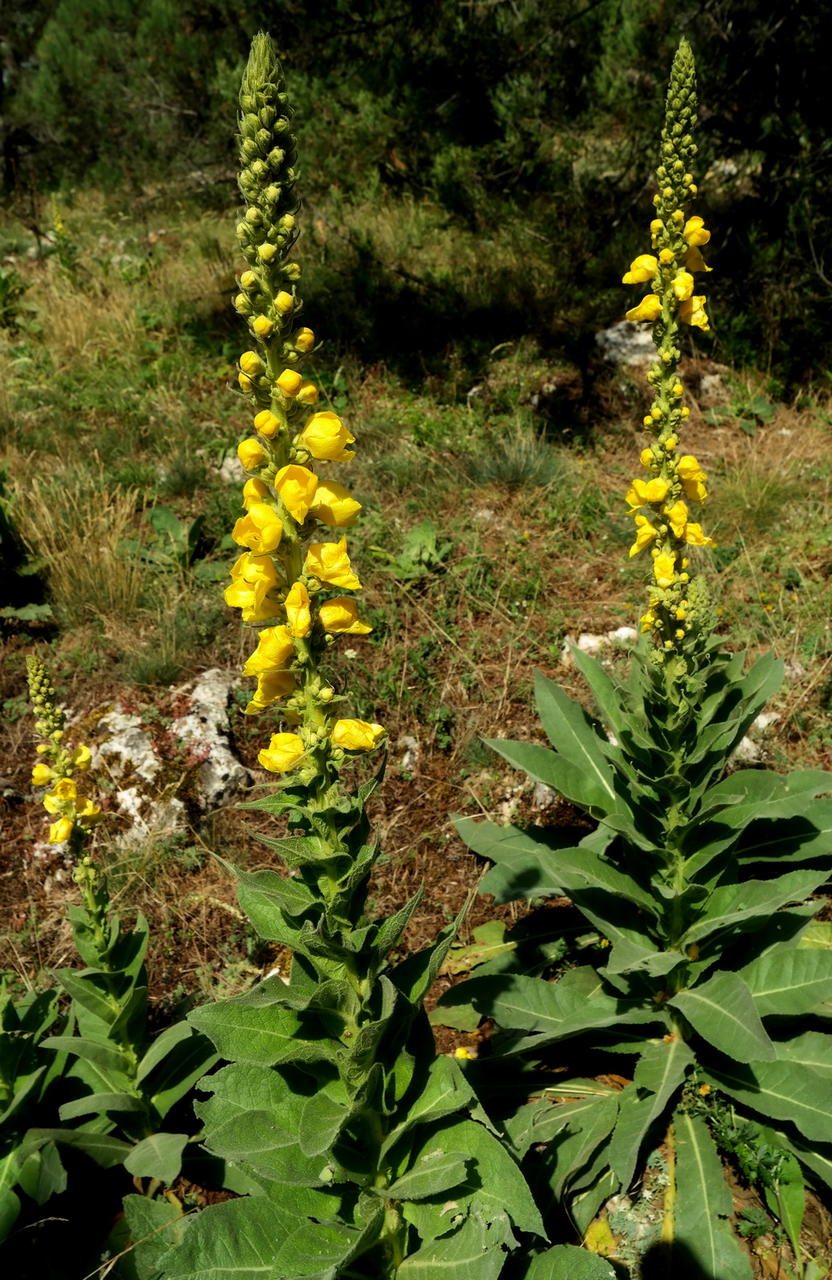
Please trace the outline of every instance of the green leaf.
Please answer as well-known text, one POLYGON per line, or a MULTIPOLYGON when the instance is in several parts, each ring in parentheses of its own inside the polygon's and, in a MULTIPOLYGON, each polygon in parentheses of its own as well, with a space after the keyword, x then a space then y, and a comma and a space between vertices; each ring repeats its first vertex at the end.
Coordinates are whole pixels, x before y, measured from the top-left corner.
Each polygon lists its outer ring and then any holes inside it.
POLYGON ((70 1053, 101 1068, 104 1073, 111 1072, 117 1073, 123 1078, 129 1067, 129 1061, 125 1053, 116 1045, 109 1041, 92 1039, 77 1035, 60 1035, 46 1037, 41 1043, 44 1048, 51 1048, 57 1051, 70 1053))
POLYGON ((381 959, 386 957, 393 948, 397 946, 407 928, 414 913, 420 904, 424 895, 424 886, 422 885, 406 904, 395 914, 378 922, 373 941, 373 949, 381 959))
POLYGON ((54 1142, 49 1141, 33 1152, 23 1161, 19 1170, 18 1181, 23 1190, 39 1205, 43 1205, 54 1195, 60 1194, 67 1189, 67 1175, 54 1142))
POLYGON ((787 1234, 796 1258, 801 1259, 800 1234, 806 1207, 806 1188, 799 1162, 794 1155, 788 1154, 780 1161, 774 1186, 764 1186, 764 1193, 769 1209, 776 1214, 787 1234))
POLYGON ((593 720, 579 703, 568 696, 562 688, 538 671, 535 675, 535 697, 537 710, 546 733, 556 751, 593 780, 607 795, 608 801, 616 808, 616 797, 612 770, 606 756, 614 750, 597 721, 593 720))
POLYGON ((158 1280, 170 1250, 183 1239, 188 1220, 182 1212, 175 1210, 166 1199, 152 1200, 144 1196, 128 1195, 123 1200, 124 1217, 128 1235, 118 1242, 126 1252, 119 1260, 119 1277, 123 1272, 126 1280, 158 1280))
POLYGON ((437 1148, 423 1156, 409 1169, 385 1188, 380 1188, 378 1193, 386 1198, 401 1201, 417 1201, 448 1192, 464 1180, 469 1157, 459 1152, 447 1152, 437 1148))
MULTIPOLYGON (((516 949, 516 943, 505 940, 506 926, 503 921, 493 920, 473 928, 471 941, 452 947, 442 970, 442 974, 455 974, 468 972, 498 955, 507 953, 516 949)), ((480 891, 484 890, 481 882, 480 891)))
POLYGON ((279 978, 265 980, 244 995, 197 1008, 189 1013, 187 1020, 211 1040, 220 1056, 232 1061, 270 1066, 289 1060, 331 1060, 334 1049, 333 1042, 326 1038, 314 1041, 305 1038, 302 1020, 294 1010, 282 1007, 276 1002, 286 998, 287 988, 279 978))
POLYGON ((832 1081, 832 1034, 811 1031, 778 1043, 778 1054, 779 1058, 798 1063, 809 1068, 828 1080, 832 1081))
POLYGON ((347 1092, 340 1080, 334 1081, 307 1099, 301 1113, 298 1135, 299 1146, 305 1156, 317 1156, 332 1146, 344 1124, 349 1120, 351 1113, 347 1092))
POLYGON ((686 931, 679 943, 680 948, 685 950, 695 943, 701 949, 703 941, 718 932, 737 925, 755 927, 760 918, 771 916, 788 903, 804 901, 827 877, 828 872, 820 870, 801 870, 787 873, 772 880, 745 880, 742 884, 725 886, 713 892, 707 906, 707 911, 701 914, 699 920, 686 931))
POLYGON ((647 1044, 635 1068, 634 1081, 619 1096, 619 1114, 608 1151, 610 1164, 625 1191, 633 1178, 641 1147, 651 1127, 663 1113, 673 1096, 683 1084, 686 1073, 695 1061, 694 1054, 680 1037, 647 1044))
POLYGON ((108 1093, 101 1092, 88 1095, 62 1104, 59 1109, 60 1119, 64 1121, 91 1114, 105 1114, 109 1112, 140 1112, 145 1108, 141 1098, 124 1092, 108 1093))
POLYGON ((594 1081, 590 1082, 575 1080, 566 1082, 563 1088, 563 1098, 571 1098, 574 1090, 575 1100, 554 1101, 542 1096, 522 1106, 511 1116, 502 1122, 502 1127, 516 1156, 521 1159, 533 1145, 549 1143, 558 1134, 567 1128, 575 1135, 582 1126, 582 1122, 600 1100, 609 1097, 620 1098, 620 1091, 594 1081))
POLYGON ((468 1084, 456 1060, 440 1055, 431 1061, 427 1080, 419 1093, 412 1101, 406 1115, 386 1138, 380 1153, 384 1156, 402 1136, 420 1124, 438 1120, 462 1110, 475 1100, 474 1092, 468 1084))
POLYGON ((53 1141, 62 1146, 68 1146, 82 1151, 103 1168, 111 1168, 123 1163, 133 1145, 111 1134, 94 1132, 83 1128, 74 1129, 45 1128, 27 1130, 23 1150, 40 1146, 49 1141, 53 1141))
POLYGON ((584 772, 582 768, 547 748, 534 744, 497 739, 486 739, 486 744, 515 768, 550 787, 598 818, 603 818, 620 806, 612 784, 612 771, 607 765, 605 778, 601 782, 595 772, 584 772))
POLYGON ((429 1240, 402 1261, 396 1272, 397 1277, 405 1277, 409 1280, 456 1280, 461 1275, 471 1276, 473 1280, 497 1280, 507 1256, 504 1245, 508 1233, 502 1223, 490 1224, 472 1215, 467 1218, 456 1231, 429 1240))
POLYGON ((740 975, 749 987, 759 1014, 763 1017, 774 1015, 785 1016, 801 1015, 812 1011, 820 1004, 832 997, 832 953, 821 950, 794 949, 765 953, 740 971, 740 975))
POLYGON ((722 1165, 714 1144, 703 1121, 689 1114, 677 1113, 674 1119, 677 1148, 674 1236, 669 1274, 674 1270, 685 1276, 695 1267, 699 1280, 752 1280, 751 1264, 734 1236, 730 1221, 733 1210, 731 1192, 725 1181, 722 1165))
POLYGON ((165 1258, 165 1280, 293 1280, 297 1277, 334 1276, 357 1254, 364 1251, 379 1233, 385 1212, 381 1203, 371 1221, 355 1228, 334 1221, 338 1203, 305 1189, 287 1188, 281 1203, 267 1197, 248 1197, 214 1205, 189 1219, 183 1242, 165 1258), (307 1216, 307 1205, 320 1203, 319 1215, 331 1221, 315 1221, 307 1216))
POLYGON ((285 916, 294 917, 300 916, 317 902, 303 880, 283 877, 273 870, 261 870, 253 873, 238 872, 238 896, 240 907, 246 912, 260 937, 265 939, 282 941, 286 931, 285 916))
POLYGON ((812 921, 802 933, 798 942, 798 947, 803 948, 832 951, 832 921, 812 921))
POLYGON ((146 1082, 146 1091, 150 1093, 152 1103, 161 1118, 165 1117, 169 1111, 218 1060, 211 1041, 188 1026, 189 1037, 178 1038, 165 1055, 155 1062, 152 1069, 145 1078, 146 1082))
POLYGON ((829 1082, 819 1072, 802 1064, 781 1059, 773 1062, 758 1062, 747 1066, 730 1064, 718 1069, 709 1068, 707 1081, 762 1115, 794 1124, 811 1142, 832 1143, 832 1115, 828 1103, 829 1082))
POLYGON ((568 1280, 599 1280, 615 1280, 616 1273, 605 1259, 579 1246, 565 1244, 557 1245, 534 1257, 522 1275, 522 1280, 568 1280))
POLYGON ((54 976, 61 984, 69 996, 79 1005, 99 1018, 104 1026, 110 1027, 114 1019, 114 1013, 107 992, 105 975, 101 975, 69 969, 63 969, 54 971, 54 976))
POLYGON ((189 1040, 194 1034, 192 1029, 188 1022, 182 1020, 163 1030, 153 1041, 140 1061, 136 1073, 136 1084, 141 1083, 167 1056, 178 1043, 189 1040))
POLYGON ((762 1024, 749 988, 738 974, 728 971, 719 973, 700 985, 680 992, 668 1001, 669 1006, 680 1011, 691 1024, 696 1032, 722 1053, 738 1061, 773 1060, 776 1056, 776 1050, 762 1024))
POLYGON ((473 889, 455 920, 440 931, 431 945, 412 954, 403 961, 392 968, 389 973, 390 979, 412 1005, 419 1004, 423 999, 438 975, 460 926, 470 907, 474 894, 473 889))
POLYGON ((156 1179, 170 1187, 180 1173, 183 1153, 189 1141, 188 1134, 159 1133, 148 1136, 135 1145, 124 1161, 124 1165, 128 1172, 137 1177, 156 1179))
POLYGON ((0 1187, 0 1243, 7 1238, 14 1226, 19 1216, 21 1207, 20 1199, 10 1187, 0 1187))

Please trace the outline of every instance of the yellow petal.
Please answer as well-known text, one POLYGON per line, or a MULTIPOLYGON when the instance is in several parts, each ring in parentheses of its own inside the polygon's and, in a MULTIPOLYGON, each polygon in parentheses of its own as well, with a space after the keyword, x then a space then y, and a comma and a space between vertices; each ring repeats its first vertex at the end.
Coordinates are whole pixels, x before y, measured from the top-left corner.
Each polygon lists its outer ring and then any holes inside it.
POLYGON ((369 634, 373 628, 359 619, 357 604, 351 597, 337 597, 321 605, 319 612, 319 616, 324 629, 329 632, 344 634, 369 634))
POLYGON ((303 741, 297 734, 289 733, 279 733, 272 736, 268 747, 260 751, 258 755, 258 761, 266 769, 273 772, 284 772, 290 770, 301 760, 305 753, 303 741))
POLYGON ((331 735, 331 741, 334 746, 349 750, 364 751, 374 748, 384 735, 385 731, 382 725, 353 719, 340 719, 334 724, 331 735))
POLYGON ((274 484, 275 490, 288 511, 300 525, 304 522, 308 514, 318 483, 318 478, 306 468, 295 464, 290 464, 280 469, 275 478, 274 484))
POLYGON ((645 296, 638 305, 626 311, 626 319, 634 322, 643 321, 653 322, 658 319, 662 311, 661 301, 656 294, 650 293, 645 296))
POLYGON ((304 637, 309 633, 311 626, 310 597, 305 585, 300 582, 295 582, 288 593, 284 603, 291 635, 297 637, 304 637))

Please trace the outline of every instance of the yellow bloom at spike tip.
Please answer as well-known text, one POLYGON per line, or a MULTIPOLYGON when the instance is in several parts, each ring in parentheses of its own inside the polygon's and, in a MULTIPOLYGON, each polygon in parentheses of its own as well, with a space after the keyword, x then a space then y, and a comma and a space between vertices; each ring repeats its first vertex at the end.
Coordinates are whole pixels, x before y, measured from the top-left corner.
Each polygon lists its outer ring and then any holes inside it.
POLYGON ((50 844, 62 844, 69 840, 72 834, 74 828, 74 824, 72 820, 66 817, 62 817, 50 825, 47 839, 50 844))
POLYGON ((653 572, 655 580, 658 586, 665 588, 671 587, 675 581, 676 569, 676 556, 670 552, 661 552, 653 559, 653 572))
POLYGON ((679 313, 682 320, 693 327, 697 327, 704 331, 709 331, 709 321, 705 309, 706 299, 704 295, 695 295, 681 304, 679 313))
POLYGON ((662 315, 662 304, 658 295, 651 293, 645 296, 638 305, 626 311, 626 319, 633 322, 647 321, 654 322, 662 315))
POLYGON ((295 582, 288 593, 284 602, 288 623, 288 630, 292 636, 300 638, 306 637, 311 629, 312 621, 309 594, 304 584, 300 582, 295 582))
POLYGON ((287 671, 270 671, 259 675, 256 689, 244 710, 247 715, 256 714, 272 705, 279 699, 287 696, 294 691, 297 686, 296 681, 291 673, 287 671))
POLYGON ((378 745, 385 733, 384 727, 378 724, 355 719, 338 719, 333 727, 331 735, 331 741, 334 746, 353 751, 369 751, 378 745))
POLYGON ((247 438, 239 443, 237 447, 237 455, 245 470, 254 470, 263 466, 267 460, 267 456, 261 444, 255 438, 247 438))
POLYGON ((636 533, 636 538, 629 551, 629 556, 633 557, 643 549, 654 541, 658 535, 658 531, 652 523, 643 515, 635 515, 636 533))
POLYGON ((665 509, 663 513, 667 520, 675 537, 680 538, 684 538, 688 515, 688 509, 685 503, 678 499, 673 505, 665 509))
POLYGON ((303 570, 307 576, 316 578, 320 581, 342 589, 355 590, 360 589, 360 581, 352 569, 347 552, 347 537, 342 537, 338 543, 325 543, 311 544, 308 549, 303 570))
POLYGON ((668 481, 661 477, 656 477, 647 482, 640 479, 634 479, 630 489, 626 495, 626 501, 631 509, 636 509, 648 503, 659 503, 663 501, 670 487, 668 481))
POLYGON ((289 464, 278 471, 274 483, 275 490, 288 511, 300 525, 304 522, 309 512, 319 482, 318 477, 306 468, 295 464, 289 464))
POLYGON ((253 424, 256 430, 263 436, 267 438, 272 438, 278 431, 280 427, 280 421, 275 414, 268 410, 263 410, 255 416, 253 424))
POLYGON ((699 247, 709 243, 712 234, 705 228, 703 219, 699 216, 694 215, 688 218, 684 225, 683 233, 683 237, 688 246, 695 247, 699 247))
POLYGON ((243 489, 243 507, 247 510, 256 503, 262 502, 270 497, 270 489, 263 481, 255 477, 250 477, 245 483, 243 489))
POLYGON ((633 260, 629 269, 622 278, 622 284, 646 283, 654 277, 658 268, 658 262, 657 257, 643 253, 633 260))
POLYGON ((284 668, 295 655, 295 648, 292 634, 288 626, 281 624, 258 631, 258 646, 243 666, 243 675, 254 676, 284 668))
POLYGON ((319 521, 331 527, 350 527, 355 521, 361 506, 342 485, 332 481, 319 481, 310 510, 311 514, 319 521))
POLYGON ((321 411, 311 417, 298 437, 297 444, 317 460, 346 461, 354 457, 354 452, 347 447, 355 442, 355 438, 343 424, 338 416, 330 411, 321 411))
POLYGON ((321 623, 326 631, 341 634, 369 634, 373 628, 358 618, 358 605, 352 597, 336 597, 326 602, 320 606, 319 615, 321 623))
POLYGON ((267 770, 278 773, 286 772, 294 768, 305 755, 305 746, 299 735, 292 733, 277 733, 272 736, 268 747, 260 751, 258 755, 258 761, 267 770))
POLYGON ((266 554, 275 550, 280 543, 283 533, 283 526, 279 516, 275 509, 266 503, 256 502, 249 507, 246 516, 239 518, 232 531, 232 539, 239 545, 246 546, 256 554, 266 554))

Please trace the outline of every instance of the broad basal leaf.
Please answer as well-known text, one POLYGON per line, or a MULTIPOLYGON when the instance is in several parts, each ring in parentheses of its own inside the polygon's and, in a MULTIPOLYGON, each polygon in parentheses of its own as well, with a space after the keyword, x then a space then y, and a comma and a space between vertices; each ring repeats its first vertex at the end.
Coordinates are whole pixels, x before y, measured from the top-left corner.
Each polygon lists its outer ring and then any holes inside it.
POLYGON ((636 1066, 633 1083, 619 1095, 619 1114, 608 1150, 609 1162, 625 1191, 634 1176, 641 1147, 652 1125, 660 1118, 683 1083, 686 1074, 695 1061, 694 1054, 685 1042, 676 1036, 659 1042, 646 1044, 642 1055, 636 1066))
POLYGON ((832 998, 832 951, 797 948, 764 954, 740 971, 740 975, 749 987, 760 1017, 775 1015, 781 1016, 801 1015, 816 1009, 819 1004, 832 998))
POLYGON ((776 1050, 764 1028, 747 985, 740 976, 732 972, 722 972, 700 985, 680 992, 668 1001, 669 1006, 680 1011, 702 1038, 729 1057, 744 1062, 776 1058, 776 1050))
POLYGON ((430 1239, 401 1263, 396 1272, 397 1277, 405 1277, 409 1280, 455 1280, 462 1275, 479 1280, 497 1280, 507 1256, 506 1242, 515 1243, 506 1217, 497 1222, 487 1222, 474 1215, 469 1215, 458 1228, 446 1234, 430 1239))
POLYGON ((752 1280, 751 1265, 735 1237, 730 1220, 733 1210, 732 1198, 716 1148, 703 1121, 687 1113, 677 1113, 674 1119, 676 1142, 676 1193, 674 1209, 674 1233, 669 1273, 685 1276, 695 1274, 699 1280, 752 1280))
POLYGON ((708 1080, 729 1095, 764 1116, 793 1124, 809 1141, 832 1144, 832 1110, 829 1105, 829 1079, 810 1067, 783 1059, 772 1062, 758 1062, 747 1066, 726 1064, 717 1070, 709 1068, 708 1080))

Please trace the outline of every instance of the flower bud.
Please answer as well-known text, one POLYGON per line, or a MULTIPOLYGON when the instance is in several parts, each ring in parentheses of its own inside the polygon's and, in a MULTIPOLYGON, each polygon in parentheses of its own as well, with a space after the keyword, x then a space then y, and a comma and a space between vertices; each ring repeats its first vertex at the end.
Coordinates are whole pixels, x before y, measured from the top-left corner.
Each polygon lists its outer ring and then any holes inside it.
POLYGON ((274 322, 268 317, 264 315, 257 315, 252 322, 252 327, 256 335, 263 339, 270 337, 274 329, 274 322))
POLYGON ((308 352, 314 346, 315 340, 315 336, 313 331, 306 327, 301 327, 294 336, 294 342, 299 351, 304 352, 308 352))
POLYGON ((266 263, 270 263, 274 259, 278 252, 277 246, 267 241, 257 246, 257 253, 260 260, 266 263))
POLYGON ((254 427, 263 436, 270 438, 279 430, 281 424, 278 418, 269 410, 263 410, 256 415, 254 419, 254 427))
POLYGON ((278 386, 285 395, 291 398, 297 395, 303 383, 302 375, 291 369, 285 369, 276 380, 278 386))
POLYGON ((240 284, 243 289, 247 291, 254 291, 259 289, 259 279, 255 272, 248 270, 243 272, 240 278, 240 284))
POLYGON ((246 470, 254 470, 262 466, 267 461, 267 455, 261 444, 255 438, 249 438, 240 442, 237 447, 237 454, 240 461, 246 470))
POLYGON ((279 291, 274 300, 275 309, 281 314, 287 314, 293 309, 294 303, 294 299, 292 295, 284 290, 279 291))
POLYGON ((240 366, 243 372, 252 377, 257 377, 265 372, 265 366, 261 358, 256 352, 250 351, 245 351, 240 358, 240 366))

